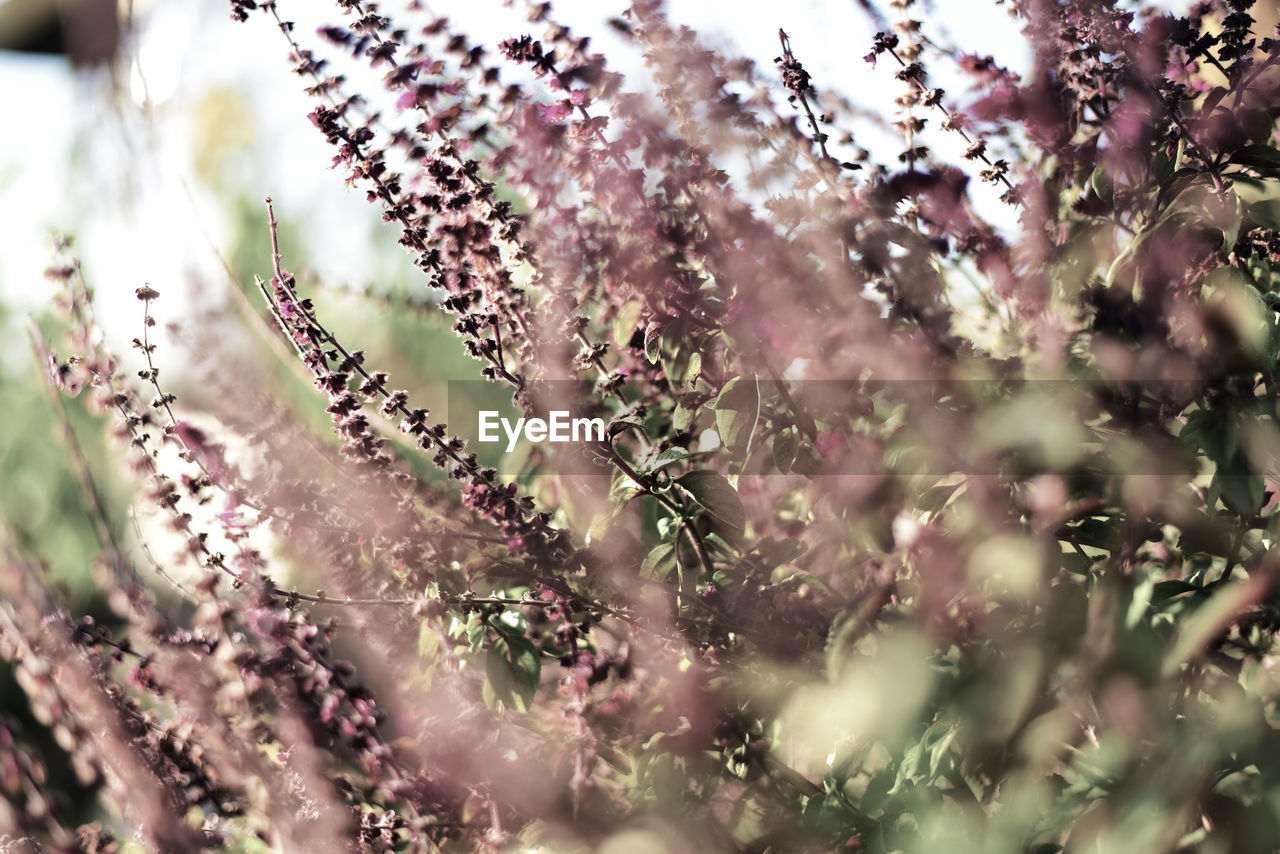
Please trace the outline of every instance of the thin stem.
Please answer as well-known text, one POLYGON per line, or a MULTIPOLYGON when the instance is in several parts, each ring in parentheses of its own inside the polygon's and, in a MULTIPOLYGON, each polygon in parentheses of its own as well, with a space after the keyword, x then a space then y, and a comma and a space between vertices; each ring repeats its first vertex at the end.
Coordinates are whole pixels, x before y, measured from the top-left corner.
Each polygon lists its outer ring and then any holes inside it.
MULTIPOLYGON (((136 571, 126 556, 110 524, 101 495, 98 490, 82 448, 73 428, 62 396, 46 377, 41 386, 56 414, 70 458, 77 484, 86 503, 89 517, 99 544, 105 553, 118 583, 127 586, 140 583, 136 571)), ((49 363, 49 351, 37 326, 33 321, 27 325, 33 351, 40 366, 49 363)))
MULTIPOLYGON (((823 160, 828 161, 834 160, 826 148, 827 135, 821 131, 818 120, 810 105, 803 89, 798 89, 794 92, 802 106, 814 135, 814 140, 818 146, 823 160)), ((791 62, 795 61, 788 35, 780 28, 779 37, 785 59, 791 62)))
MULTIPOLYGON (((954 115, 939 101, 933 105, 950 121, 949 125, 966 142, 972 145, 974 141, 964 129, 954 121, 954 115)), ((996 177, 1009 191, 1015 191, 1014 187, 1002 172, 997 172, 996 177)), ((989 167, 994 169, 995 165, 987 156, 984 151, 975 151, 976 156, 989 167)), ((922 93, 929 93, 929 88, 913 76, 909 81, 922 93)), ((904 68, 908 65, 901 57, 894 48, 887 48, 887 52, 904 68)), ((1018 206, 1026 206, 1020 198, 1015 197, 1015 201, 1018 206)))
POLYGON ((129 518, 133 528, 138 546, 157 575, 167 582, 180 596, 194 604, 199 604, 199 599, 185 587, 171 576, 167 572, 155 557, 150 548, 144 536, 134 506, 129 507, 129 518))

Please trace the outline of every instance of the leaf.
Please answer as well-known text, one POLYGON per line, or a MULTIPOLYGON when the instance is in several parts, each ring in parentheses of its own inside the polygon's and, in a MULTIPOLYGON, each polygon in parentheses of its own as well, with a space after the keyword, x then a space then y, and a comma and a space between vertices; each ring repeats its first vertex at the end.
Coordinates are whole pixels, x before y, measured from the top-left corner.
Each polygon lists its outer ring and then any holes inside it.
POLYGON ((716 412, 716 427, 723 443, 731 452, 746 451, 749 447, 758 419, 760 402, 757 385, 754 378, 735 377, 725 384, 713 405, 716 412))
POLYGON ((1076 542, 1081 545, 1106 550, 1110 550, 1115 544, 1117 537, 1116 523, 1112 520, 1105 521, 1090 517, 1082 520, 1077 524, 1061 529, 1059 533, 1059 539, 1076 542))
POLYGON ((1100 165, 1093 170, 1090 179, 1090 187, 1095 195, 1100 199, 1109 204, 1113 201, 1113 188, 1111 180, 1107 170, 1104 166, 1100 165))
POLYGON ((701 353, 695 352, 690 358, 683 380, 686 385, 692 388, 701 374, 702 366, 702 358, 701 353))
POLYGON ((927 513, 936 514, 943 509, 950 500, 960 489, 964 483, 945 485, 935 485, 923 491, 916 502, 916 509, 927 513))
POLYGON ((660 544, 652 549, 645 558, 641 565, 640 572, 643 577, 658 581, 664 581, 676 567, 676 546, 674 542, 660 544))
POLYGON ((1280 177, 1280 151, 1270 145, 1260 144, 1254 144, 1245 147, 1236 152, 1229 158, 1229 162, 1251 168, 1269 177, 1280 177))
POLYGON ((945 766, 949 748, 955 737, 954 727, 949 721, 940 721, 929 728, 922 742, 923 747, 928 751, 928 779, 933 780, 945 771, 945 766))
MULTIPOLYGON (((735 559, 740 555, 741 550, 728 540, 717 533, 713 531, 704 536, 706 544, 713 554, 726 559, 735 559)), ((736 540, 736 534, 741 532, 734 532, 736 540)))
POLYGON ((652 364, 657 364, 660 354, 660 347, 663 331, 661 327, 655 326, 650 326, 647 330, 644 337, 644 351, 646 359, 652 364))
POLYGON ((731 528, 740 530, 745 528, 746 521, 745 509, 737 492, 721 474, 708 470, 695 470, 680 477, 677 481, 714 519, 731 528))
POLYGON ((1238 109, 1235 116, 1241 127, 1247 134, 1249 139, 1259 144, 1265 149, 1272 149, 1270 143, 1274 126, 1274 120, 1269 110, 1255 107, 1238 109))
MULTIPOLYGON (((1252 516, 1257 514, 1261 508, 1265 497, 1265 481, 1260 475, 1249 473, 1220 472, 1215 475, 1214 481, 1221 491, 1221 498, 1228 508, 1243 516, 1252 516)), ((1242 455, 1237 455, 1237 460, 1242 460, 1242 455)))
POLYGON ((791 561, 806 551, 806 546, 802 541, 792 538, 777 540, 766 538, 756 547, 762 560, 768 567, 776 567, 791 561))
POLYGON ((682 461, 688 459, 690 455, 687 449, 680 447, 672 447, 663 451, 650 463, 646 467, 646 472, 651 473, 655 473, 666 467, 682 461))
POLYGON ((1206 514, 1195 514, 1185 523, 1178 539, 1178 549, 1187 555, 1201 553, 1223 557, 1227 556, 1231 549, 1232 537, 1223 527, 1206 514))
POLYGON ((1202 587, 1180 579, 1172 579, 1156 583, 1153 587, 1150 600, 1152 605, 1158 605, 1188 592, 1202 592, 1202 587))
POLYGON ((494 696, 508 708, 524 713, 528 711, 539 685, 541 673, 541 659, 537 650, 527 638, 502 634, 491 644, 486 657, 486 674, 494 696))
POLYGON ((1238 447, 1238 432, 1233 421, 1225 417, 1222 412, 1215 410, 1199 410, 1187 416, 1187 421, 1179 435, 1179 439, 1198 447, 1215 466, 1220 469, 1226 466, 1238 447))
POLYGON ((695 415, 695 410, 680 403, 673 412, 672 422, 674 429, 680 432, 686 432, 693 422, 695 415))
POLYGON ((1270 199, 1249 204, 1246 209, 1249 217, 1257 224, 1272 229, 1280 229, 1280 200, 1270 199))
POLYGON ((615 513, 619 511, 632 499, 643 492, 642 488, 625 476, 621 476, 612 483, 610 488, 609 497, 613 500, 615 513))
POLYGON ((1169 180, 1173 173, 1173 161, 1171 156, 1166 152, 1164 148, 1161 148, 1154 157, 1152 167, 1154 175, 1158 184, 1163 185, 1169 180))
POLYGON ((1228 508, 1242 515, 1253 515, 1259 511, 1265 498, 1265 481, 1254 469, 1245 451, 1240 445, 1241 426, 1237 417, 1217 410, 1201 410, 1189 416, 1178 438, 1198 444, 1206 456, 1216 467, 1210 490, 1216 490, 1228 508))
POLYGON ((1207 431, 1213 430, 1213 415, 1208 410, 1196 410, 1188 415, 1178 435, 1178 440, 1194 450, 1203 447, 1207 431))
POLYGON ((614 341, 618 348, 623 349, 627 348, 639 322, 643 307, 641 303, 633 301, 625 304, 618 312, 613 325, 613 335, 614 341))
POLYGON ((785 473, 790 471, 795 461, 799 443, 798 432, 793 426, 782 431, 775 436, 772 445, 772 452, 774 464, 780 472, 785 473))
POLYGON ((612 437, 633 428, 639 429, 642 434, 644 433, 644 424, 640 419, 628 416, 620 416, 612 420, 608 426, 608 435, 612 437))
POLYGON ((588 544, 598 542, 606 536, 613 523, 613 521, 616 516, 616 512, 604 511, 594 515, 586 536, 588 544))
POLYGON ((1215 86, 1206 96, 1200 108, 1203 115, 1207 115, 1212 112, 1217 105, 1229 94, 1229 90, 1225 87, 1221 86, 1215 86))
POLYGON ((680 319, 676 319, 666 325, 662 330, 659 347, 663 359, 676 359, 683 349, 686 340, 685 331, 685 325, 680 319))
POLYGON ((874 815, 880 813, 888 801, 889 795, 896 783, 897 769, 891 764, 871 779, 859 801, 860 807, 869 814, 874 815))
POLYGON ((815 475, 821 472, 823 468, 823 461, 816 454, 811 446, 805 442, 801 442, 797 450, 795 462, 792 467, 794 472, 804 475, 815 475))
POLYGON ((1127 629, 1134 629, 1146 614, 1151 604, 1155 584, 1153 579, 1147 577, 1134 586, 1132 597, 1125 615, 1124 624, 1127 629))
POLYGON ((611 486, 609 496, 613 503, 612 508, 595 514, 592 521, 587 534, 588 541, 595 542, 604 538, 607 534, 615 519, 620 515, 631 500, 643 492, 643 488, 624 477, 615 480, 611 486))

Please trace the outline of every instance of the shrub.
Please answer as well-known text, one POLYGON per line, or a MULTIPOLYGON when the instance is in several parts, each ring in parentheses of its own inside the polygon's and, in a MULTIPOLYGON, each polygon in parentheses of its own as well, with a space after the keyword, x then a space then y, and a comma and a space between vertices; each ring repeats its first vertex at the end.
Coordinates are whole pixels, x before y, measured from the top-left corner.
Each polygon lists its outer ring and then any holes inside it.
POLYGON ((142 495, 186 548, 169 557, 164 532, 127 538, 68 427, 67 439, 102 552, 95 577, 113 612, 106 621, 70 614, 32 556, 5 534, 0 631, 36 726, 0 719, 0 820, 33 850, 118 850, 120 832, 150 850, 1065 851, 1268 851, 1280 846, 1280 777, 1273 639, 1280 615, 1275 527, 1280 226, 1280 47, 1260 36, 1245 0, 1199 3, 1187 17, 1125 11, 1111 1, 1012 3, 1035 55, 1028 79, 925 39, 910 0, 865 56, 900 93, 897 114, 877 119, 901 138, 901 155, 884 164, 850 135, 869 120, 811 76, 785 32, 773 68, 722 54, 642 0, 612 25, 647 58, 648 86, 622 76, 541 3, 528 3, 532 33, 487 46, 415 7, 394 21, 368 2, 338 0, 343 22, 302 37, 271 2, 231 1, 232 17, 280 28, 339 172, 366 193, 420 270, 424 292, 390 310, 448 314, 480 373, 530 419, 558 410, 608 422, 604 441, 529 443, 499 461, 438 418, 335 327, 325 297, 281 255, 270 201, 262 230, 275 258, 252 294, 270 347, 237 348, 217 324, 193 330, 206 374, 190 408, 162 383, 150 285, 137 290, 144 325, 131 354, 109 353, 69 242, 49 272, 62 288, 67 358, 36 343, 60 396, 88 395, 130 462, 142 495), (49 763, 91 785, 105 823, 73 827, 49 763), (314 386, 333 434, 312 432, 318 408, 293 401, 294 380, 262 370, 281 354, 314 386), (967 113, 929 78, 928 66, 953 60, 978 90, 967 113), (362 98, 347 81, 356 68, 375 70, 386 92, 362 98), (954 165, 932 151, 949 136, 965 151, 954 165))

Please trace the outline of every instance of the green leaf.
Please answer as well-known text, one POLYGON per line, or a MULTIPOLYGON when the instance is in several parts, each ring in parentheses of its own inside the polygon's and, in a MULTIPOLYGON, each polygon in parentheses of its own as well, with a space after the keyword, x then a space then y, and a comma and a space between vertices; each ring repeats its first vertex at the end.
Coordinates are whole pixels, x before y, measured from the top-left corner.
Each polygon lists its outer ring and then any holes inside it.
POLYGON ((949 749, 955 737, 954 727, 949 721, 940 721, 929 728, 924 737, 922 745, 928 752, 928 779, 933 780, 945 771, 946 761, 949 749))
POLYGON ((659 544, 649 552, 642 563, 640 571, 643 577, 658 581, 664 581, 677 566, 676 550, 676 544, 672 542, 659 544))
POLYGON ((680 355, 686 342, 685 325, 679 318, 663 327, 659 344, 660 352, 664 360, 669 359, 674 360, 680 355))
POLYGON ((615 319, 613 327, 613 335, 614 341, 618 348, 623 349, 627 348, 639 322, 643 307, 640 302, 633 301, 625 304, 619 311, 615 319))
POLYGON ((936 514, 943 509, 964 484, 937 485, 930 487, 922 492, 916 502, 916 509, 932 514, 936 514))
POLYGON ((646 359, 652 364, 656 364, 659 360, 663 329, 661 327, 655 326, 650 326, 647 330, 644 337, 644 351, 646 359))
POLYGON ((1241 127, 1248 135, 1249 139, 1260 145, 1264 149, 1275 151, 1270 144, 1274 127, 1274 120, 1269 110, 1255 107, 1235 110, 1235 116, 1241 127))
POLYGON ((797 450, 795 461, 791 469, 796 473, 804 475, 815 475, 821 472, 823 467, 823 461, 816 454, 813 448, 806 442, 801 442, 797 450))
MULTIPOLYGON (((712 531, 704 536, 706 544, 713 554, 726 559, 736 559, 742 551, 727 539, 712 531)), ((736 534, 741 532, 734 530, 735 538, 736 534)))
POLYGON ((1152 167, 1157 183, 1163 185, 1173 175, 1173 161, 1171 156, 1166 152, 1164 148, 1161 148, 1154 157, 1152 167))
POLYGON ((1188 416, 1187 421, 1179 435, 1180 439, 1197 444, 1216 468, 1210 491, 1216 490, 1228 508, 1242 515, 1253 515, 1259 511, 1265 498, 1265 481, 1255 470, 1241 444, 1241 424, 1236 416, 1216 410, 1200 410, 1188 416))
POLYGON ((628 477, 620 476, 611 484, 609 496, 613 501, 615 512, 619 511, 632 499, 643 491, 641 487, 633 482, 628 477))
POLYGON ((766 566, 773 567, 788 563, 806 551, 806 546, 802 541, 792 538, 777 540, 770 538, 766 538, 755 547, 766 566))
POLYGON ((639 429, 643 435, 644 431, 644 422, 637 418, 628 416, 622 416, 613 419, 608 426, 608 435, 612 437, 633 428, 639 429))
POLYGON ((1269 145, 1261 144, 1255 144, 1244 147, 1229 157, 1229 162, 1251 168, 1268 177, 1280 177, 1280 151, 1269 145))
POLYGON ((716 412, 716 427, 723 443, 732 453, 748 451, 758 420, 760 403, 757 385, 754 378, 735 377, 725 384, 713 405, 716 412))
POLYGON ((1159 582, 1154 585, 1151 595, 1151 604, 1155 606, 1188 592, 1202 592, 1202 587, 1180 579, 1172 579, 1159 582))
POLYGON ((537 650, 527 638, 502 634, 491 644, 486 657, 486 675, 494 695, 506 707, 523 713, 528 711, 539 685, 541 673, 541 659, 537 650))
POLYGON ((594 543, 604 538, 608 533, 617 514, 616 512, 605 511, 595 514, 588 529, 587 538, 587 543, 594 543))
POLYGON ((685 448, 679 447, 672 447, 663 451, 646 466, 646 472, 651 473, 655 473, 666 467, 685 460, 689 458, 690 454, 685 448))
POLYGON ((1232 545, 1232 536, 1212 518, 1205 514, 1195 514, 1183 525, 1183 529, 1178 539, 1178 549, 1187 555, 1202 553, 1222 557, 1228 556, 1232 545))
POLYGON ((642 488, 625 477, 620 477, 613 482, 611 486, 609 496, 613 503, 612 509, 597 513, 594 517, 588 531, 587 537, 589 541, 595 542, 603 538, 608 532, 614 521, 622 512, 630 501, 643 492, 642 488))
POLYGON ((690 358, 683 380, 684 384, 692 388, 701 374, 702 366, 702 358, 701 353, 695 352, 690 358))
POLYGON ((891 764, 871 779, 859 801, 861 808, 869 814, 875 815, 881 812, 888 801, 890 792, 895 787, 897 776, 897 768, 891 764))
POLYGON ((774 464, 780 472, 785 473, 790 471, 795 461, 799 443, 798 432, 793 426, 782 431, 775 436, 772 445, 772 452, 774 464))
MULTIPOLYGON (((1261 508, 1265 497, 1265 481, 1261 476, 1253 473, 1220 472, 1214 476, 1214 481, 1220 489, 1222 500, 1230 510, 1244 516, 1256 515, 1261 508)), ((1237 455, 1237 459, 1242 459, 1241 455, 1237 455)))
POLYGON ((1151 604, 1155 584, 1153 579, 1149 577, 1137 583, 1134 587, 1131 599, 1125 615, 1124 624, 1127 629, 1134 629, 1146 614, 1151 604))
POLYGON ((1114 520, 1102 520, 1090 517, 1082 520, 1078 523, 1062 529, 1059 534, 1060 539, 1076 542, 1082 545, 1100 549, 1109 550, 1113 547, 1117 539, 1117 526, 1114 520), (1062 532, 1070 532, 1069 536, 1062 532))
POLYGON ((1273 229, 1280 229, 1280 200, 1269 199, 1249 204, 1246 208, 1248 215, 1256 224, 1273 229))
POLYGON ((737 492, 723 476, 716 472, 708 470, 695 470, 682 476, 677 481, 714 519, 731 528, 740 530, 745 528, 746 521, 745 509, 737 492))
POLYGON ((1206 439, 1206 434, 1213 429, 1214 417, 1208 410, 1196 410, 1186 416, 1185 422, 1178 434, 1178 440, 1193 450, 1203 447, 1203 443, 1206 439))
POLYGON ((672 421, 674 429, 680 432, 687 432, 695 417, 695 410, 681 404, 676 407, 673 413, 672 421))
POLYGON ((1099 165, 1093 171, 1090 177, 1090 187, 1095 195, 1100 199, 1110 204, 1113 199, 1113 188, 1111 180, 1107 170, 1104 166, 1099 165))

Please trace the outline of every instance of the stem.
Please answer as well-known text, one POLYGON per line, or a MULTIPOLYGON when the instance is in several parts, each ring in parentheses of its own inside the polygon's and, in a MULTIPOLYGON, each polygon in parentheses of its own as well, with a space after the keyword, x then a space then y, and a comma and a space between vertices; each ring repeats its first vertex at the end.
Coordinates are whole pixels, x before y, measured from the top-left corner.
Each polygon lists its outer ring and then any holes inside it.
MULTIPOLYGON (((47 381, 42 383, 42 388, 55 411, 71 461, 77 483, 88 507, 88 515, 100 546, 106 554, 118 583, 127 588, 140 582, 131 562, 127 559, 111 527, 101 495, 98 490, 82 448, 72 426, 65 404, 59 391, 47 381)), ((49 360, 48 349, 38 328, 33 321, 28 326, 28 334, 39 365, 46 365, 49 360)))
MULTIPOLYGON (((818 146, 824 161, 834 160, 828 152, 825 144, 826 136, 821 130, 817 119, 803 91, 796 91, 795 93, 803 108, 814 135, 814 140, 818 146)), ((789 36, 780 28, 779 37, 785 59, 791 61, 795 60, 790 44, 789 36)))
MULTIPOLYGON (((966 142, 972 144, 974 141, 964 129, 952 121, 951 126, 966 142)), ((888 48, 887 52, 904 68, 908 65, 893 48, 888 48)), ((948 119, 954 119, 953 114, 940 102, 934 106, 948 119)), ((1015 189, 1004 174, 1000 173, 995 177, 1011 191, 1015 189)), ((912 78, 910 82, 921 92, 929 92, 928 88, 917 79, 912 78)), ((977 156, 989 167, 994 168, 994 164, 984 152, 978 152, 977 156)), ((1024 202, 1020 199, 1016 199, 1016 205, 1025 206, 1024 202)))

